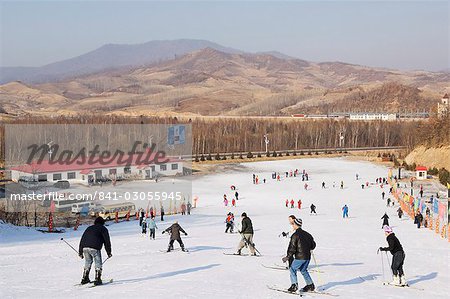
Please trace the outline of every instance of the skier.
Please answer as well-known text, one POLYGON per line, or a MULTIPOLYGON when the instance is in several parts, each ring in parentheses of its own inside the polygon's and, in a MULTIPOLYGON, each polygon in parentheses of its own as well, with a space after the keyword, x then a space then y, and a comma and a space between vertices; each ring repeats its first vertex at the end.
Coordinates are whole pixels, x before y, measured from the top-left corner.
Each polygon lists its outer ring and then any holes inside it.
POLYGON ((228 204, 228 200, 225 194, 224 197, 224 205, 226 208, 228 204))
POLYGON ((165 213, 164 208, 165 207, 161 206, 161 213, 160 217, 161 221, 164 221, 164 217, 165 213))
POLYGON ((385 233, 387 242, 389 246, 387 247, 380 247, 379 250, 382 251, 389 251, 393 256, 391 268, 393 273, 393 280, 391 284, 401 286, 406 286, 408 285, 404 275, 403 267, 405 256, 402 246, 400 242, 393 232, 392 228, 386 225, 383 229, 385 233))
POLYGON ((285 202, 286 208, 288 208, 289 202, 289 201, 287 198, 285 202))
POLYGON ((142 236, 145 236, 147 232, 147 221, 146 223, 147 218, 145 216, 142 220, 141 229, 142 227, 142 233, 141 231, 142 236))
POLYGON ((180 232, 184 233, 186 237, 188 235, 178 223, 178 221, 175 221, 171 226, 162 232, 162 234, 166 233, 167 231, 170 235, 170 241, 168 247, 167 252, 169 252, 174 249, 173 248, 173 244, 176 240, 178 242, 180 246, 182 251, 186 251, 186 250, 183 243, 181 239, 180 232))
POLYGON ((236 200, 240 200, 238 198, 239 195, 237 191, 236 190, 235 195, 236 200))
POLYGON ((155 240, 155 230, 158 228, 155 221, 155 217, 154 215, 150 218, 152 219, 147 219, 148 224, 147 225, 150 231, 148 236, 154 240, 155 240))
POLYGON ((242 217, 242 221, 240 235, 241 233, 242 238, 238 246, 237 255, 241 255, 241 249, 248 245, 251 255, 256 256, 256 252, 254 246, 253 239, 253 235, 254 233, 251 219, 247 216, 246 212, 243 212, 241 216, 242 217))
POLYGON ((417 212, 414 219, 414 223, 417 224, 417 228, 420 229, 423 219, 423 215, 419 212, 421 211, 417 211, 417 212))
POLYGON ((81 284, 85 284, 90 283, 89 274, 93 261, 95 261, 95 278, 94 285, 101 285, 102 283, 101 277, 102 271, 102 263, 101 250, 104 244, 106 251, 109 259, 112 255, 111 250, 111 245, 109 233, 107 229, 104 225, 105 221, 102 217, 97 217, 94 222, 94 225, 88 227, 83 234, 79 246, 79 250, 78 252, 81 259, 85 258, 85 264, 81 284))
POLYGON ((385 196, 385 192, 383 191, 381 195, 382 195, 382 200, 384 200, 385 196))
POLYGON ((229 212, 227 215, 226 221, 226 228, 225 233, 228 233, 229 230, 231 234, 232 233, 233 233, 234 220, 234 216, 233 213, 229 212))
POLYGON ((187 214, 190 215, 192 206, 193 205, 189 202, 188 201, 187 208, 187 214))
POLYGON ((341 180, 340 189, 344 189, 344 182, 342 181, 341 180))
POLYGON ((389 217, 386 213, 380 218, 383 219, 382 229, 385 225, 389 226, 389 217))
POLYGON ((311 204, 310 209, 310 214, 315 213, 313 214, 317 214, 316 211, 316 206, 313 204, 311 204))
POLYGON ((140 211, 140 226, 142 226, 142 222, 145 217, 145 212, 143 208, 141 208, 140 211))
POLYGON ((356 180, 359 180, 359 176, 360 175, 356 174, 356 180))
POLYGON ((300 198, 298 201, 298 208, 300 211, 302 203, 301 199, 300 198))
POLYGON ((253 176, 253 184, 255 184, 256 175, 254 173, 253 176))
POLYGON ((308 186, 308 184, 306 182, 304 185, 304 190, 307 190, 308 186))
POLYGON ((182 215, 186 215, 186 205, 184 201, 181 205, 181 213, 182 215))
POLYGON ((294 208, 295 203, 293 199, 291 199, 290 204, 291 204, 291 208, 294 208))
POLYGON ((325 186, 325 182, 322 182, 322 189, 323 189, 327 188, 325 186))
POLYGON ((399 219, 401 219, 402 218, 403 212, 400 206, 397 211, 399 219))
POLYGON ((230 185, 232 186, 230 187, 232 191, 236 190, 236 187, 234 185, 230 185))
POLYGON ((235 207, 236 205, 236 200, 234 197, 232 200, 232 207, 235 207))
POLYGON ((387 198, 387 207, 389 207, 391 202, 391 199, 389 198, 387 198))
POLYGON ((312 236, 301 228, 302 224, 302 219, 296 218, 292 226, 295 231, 292 235, 287 251, 287 255, 281 260, 286 263, 289 259, 293 259, 292 263, 289 268, 290 272, 291 285, 288 291, 291 292, 296 292, 298 288, 297 271, 300 271, 304 278, 306 285, 300 289, 300 292, 313 292, 315 288, 314 284, 307 270, 311 257, 311 251, 315 249, 316 244, 312 236))
POLYGON ((347 207, 346 203, 342 209, 343 213, 343 218, 348 218, 348 206, 347 207))

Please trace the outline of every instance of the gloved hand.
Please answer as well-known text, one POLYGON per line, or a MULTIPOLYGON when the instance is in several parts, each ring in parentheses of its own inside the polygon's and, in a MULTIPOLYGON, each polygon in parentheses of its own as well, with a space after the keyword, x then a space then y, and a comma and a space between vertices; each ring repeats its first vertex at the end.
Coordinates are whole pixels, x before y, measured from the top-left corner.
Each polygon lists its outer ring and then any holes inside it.
POLYGON ((283 263, 285 263, 290 259, 287 257, 283 257, 282 259, 283 263))
POLYGON ((84 254, 79 254, 79 256, 82 260, 84 258, 83 255, 84 254))
POLYGON ((162 234, 166 233, 164 232, 166 231, 162 231, 162 234))
POLYGON ((112 253, 108 253, 108 258, 111 258, 112 257, 112 253))
POLYGON ((185 233, 185 237, 186 236, 189 234, 185 233))
POLYGON ((286 237, 288 234, 289 233, 283 232, 280 234, 284 237, 286 237))
POLYGON ((383 251, 383 247, 379 247, 379 251, 383 251))

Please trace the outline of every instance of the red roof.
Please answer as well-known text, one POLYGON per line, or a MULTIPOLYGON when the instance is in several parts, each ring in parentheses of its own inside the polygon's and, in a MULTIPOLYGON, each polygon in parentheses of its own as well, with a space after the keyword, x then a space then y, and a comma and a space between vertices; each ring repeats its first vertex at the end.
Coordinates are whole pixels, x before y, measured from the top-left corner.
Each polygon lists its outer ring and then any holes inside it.
POLYGON ((417 166, 416 169, 416 171, 427 171, 427 167, 421 166, 417 166))
POLYGON ((102 160, 110 162, 108 163, 100 163, 97 156, 90 164, 89 161, 84 161, 80 158, 71 163, 58 164, 54 162, 50 164, 48 160, 44 160, 38 163, 36 161, 31 163, 14 167, 11 167, 11 170, 15 170, 27 173, 40 173, 57 172, 76 171, 80 170, 84 174, 90 173, 94 169, 100 169, 116 167, 137 166, 142 169, 144 167, 150 164, 160 164, 168 162, 178 162, 182 160, 171 157, 165 157, 163 158, 159 157, 157 162, 155 158, 156 153, 151 153, 147 159, 146 154, 138 155, 140 154, 124 155, 120 160, 118 155, 114 160, 110 161, 106 158, 102 160))

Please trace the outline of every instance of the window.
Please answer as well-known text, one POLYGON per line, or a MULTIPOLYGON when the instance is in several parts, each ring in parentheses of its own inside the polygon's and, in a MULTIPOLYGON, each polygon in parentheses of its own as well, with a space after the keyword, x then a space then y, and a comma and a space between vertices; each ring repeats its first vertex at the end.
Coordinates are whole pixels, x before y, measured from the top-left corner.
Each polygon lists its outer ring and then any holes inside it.
POLYGON ((162 171, 166 171, 167 169, 167 165, 165 164, 161 164, 160 167, 161 172, 162 171))
POLYGON ((127 174, 131 174, 131 167, 129 166, 125 167, 124 168, 124 173, 127 174))
POLYGON ((153 174, 155 171, 155 166, 151 166, 151 170, 153 174))
POLYGON ((62 174, 60 173, 56 173, 54 174, 53 175, 53 181, 61 180, 62 178, 62 174))
POLYGON ((172 164, 171 167, 172 170, 177 170, 178 168, 178 164, 174 163, 176 164, 172 164))
POLYGON ((117 173, 117 169, 109 169, 109 174, 111 175, 115 175, 117 173))
POLYGON ((42 175, 38 175, 38 181, 42 182, 43 181, 47 181, 47 175, 45 174, 40 174, 42 175))
POLYGON ((75 179, 76 177, 76 176, 75 172, 68 172, 67 175, 67 179, 75 179))

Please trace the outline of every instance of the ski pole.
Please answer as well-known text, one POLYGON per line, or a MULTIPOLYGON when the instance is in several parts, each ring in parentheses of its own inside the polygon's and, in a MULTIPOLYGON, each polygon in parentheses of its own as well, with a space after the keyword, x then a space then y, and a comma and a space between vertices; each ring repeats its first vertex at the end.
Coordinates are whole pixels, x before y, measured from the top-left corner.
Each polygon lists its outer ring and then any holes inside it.
POLYGON ((70 248, 74 250, 77 254, 78 256, 78 252, 75 248, 62 238, 61 239, 62 241, 67 244, 70 248))
POLYGON ((106 261, 110 259, 110 257, 107 257, 102 263, 103 266, 106 262, 106 261))
MULTIPOLYGON (((315 264, 315 268, 317 269, 319 268, 317 262, 313 251, 311 251, 311 254, 313 258, 313 260, 315 264)), ((321 278, 320 271, 317 271, 318 275, 317 273, 318 280, 320 285, 323 285, 321 278)))
POLYGON ((238 231, 242 237, 244 241, 244 242, 247 246, 252 247, 260 256, 261 254, 256 248, 253 243, 250 243, 250 242, 244 235, 241 231, 238 231))
MULTIPOLYGON (((387 260, 388 261, 388 265, 392 265, 391 264, 387 251, 385 251, 387 260)), ((391 279, 393 279, 393 274, 391 270, 391 279)))
POLYGON ((383 256, 382 254, 380 255, 381 259, 382 269, 383 283, 386 281, 385 277, 384 264, 383 260, 383 256))

